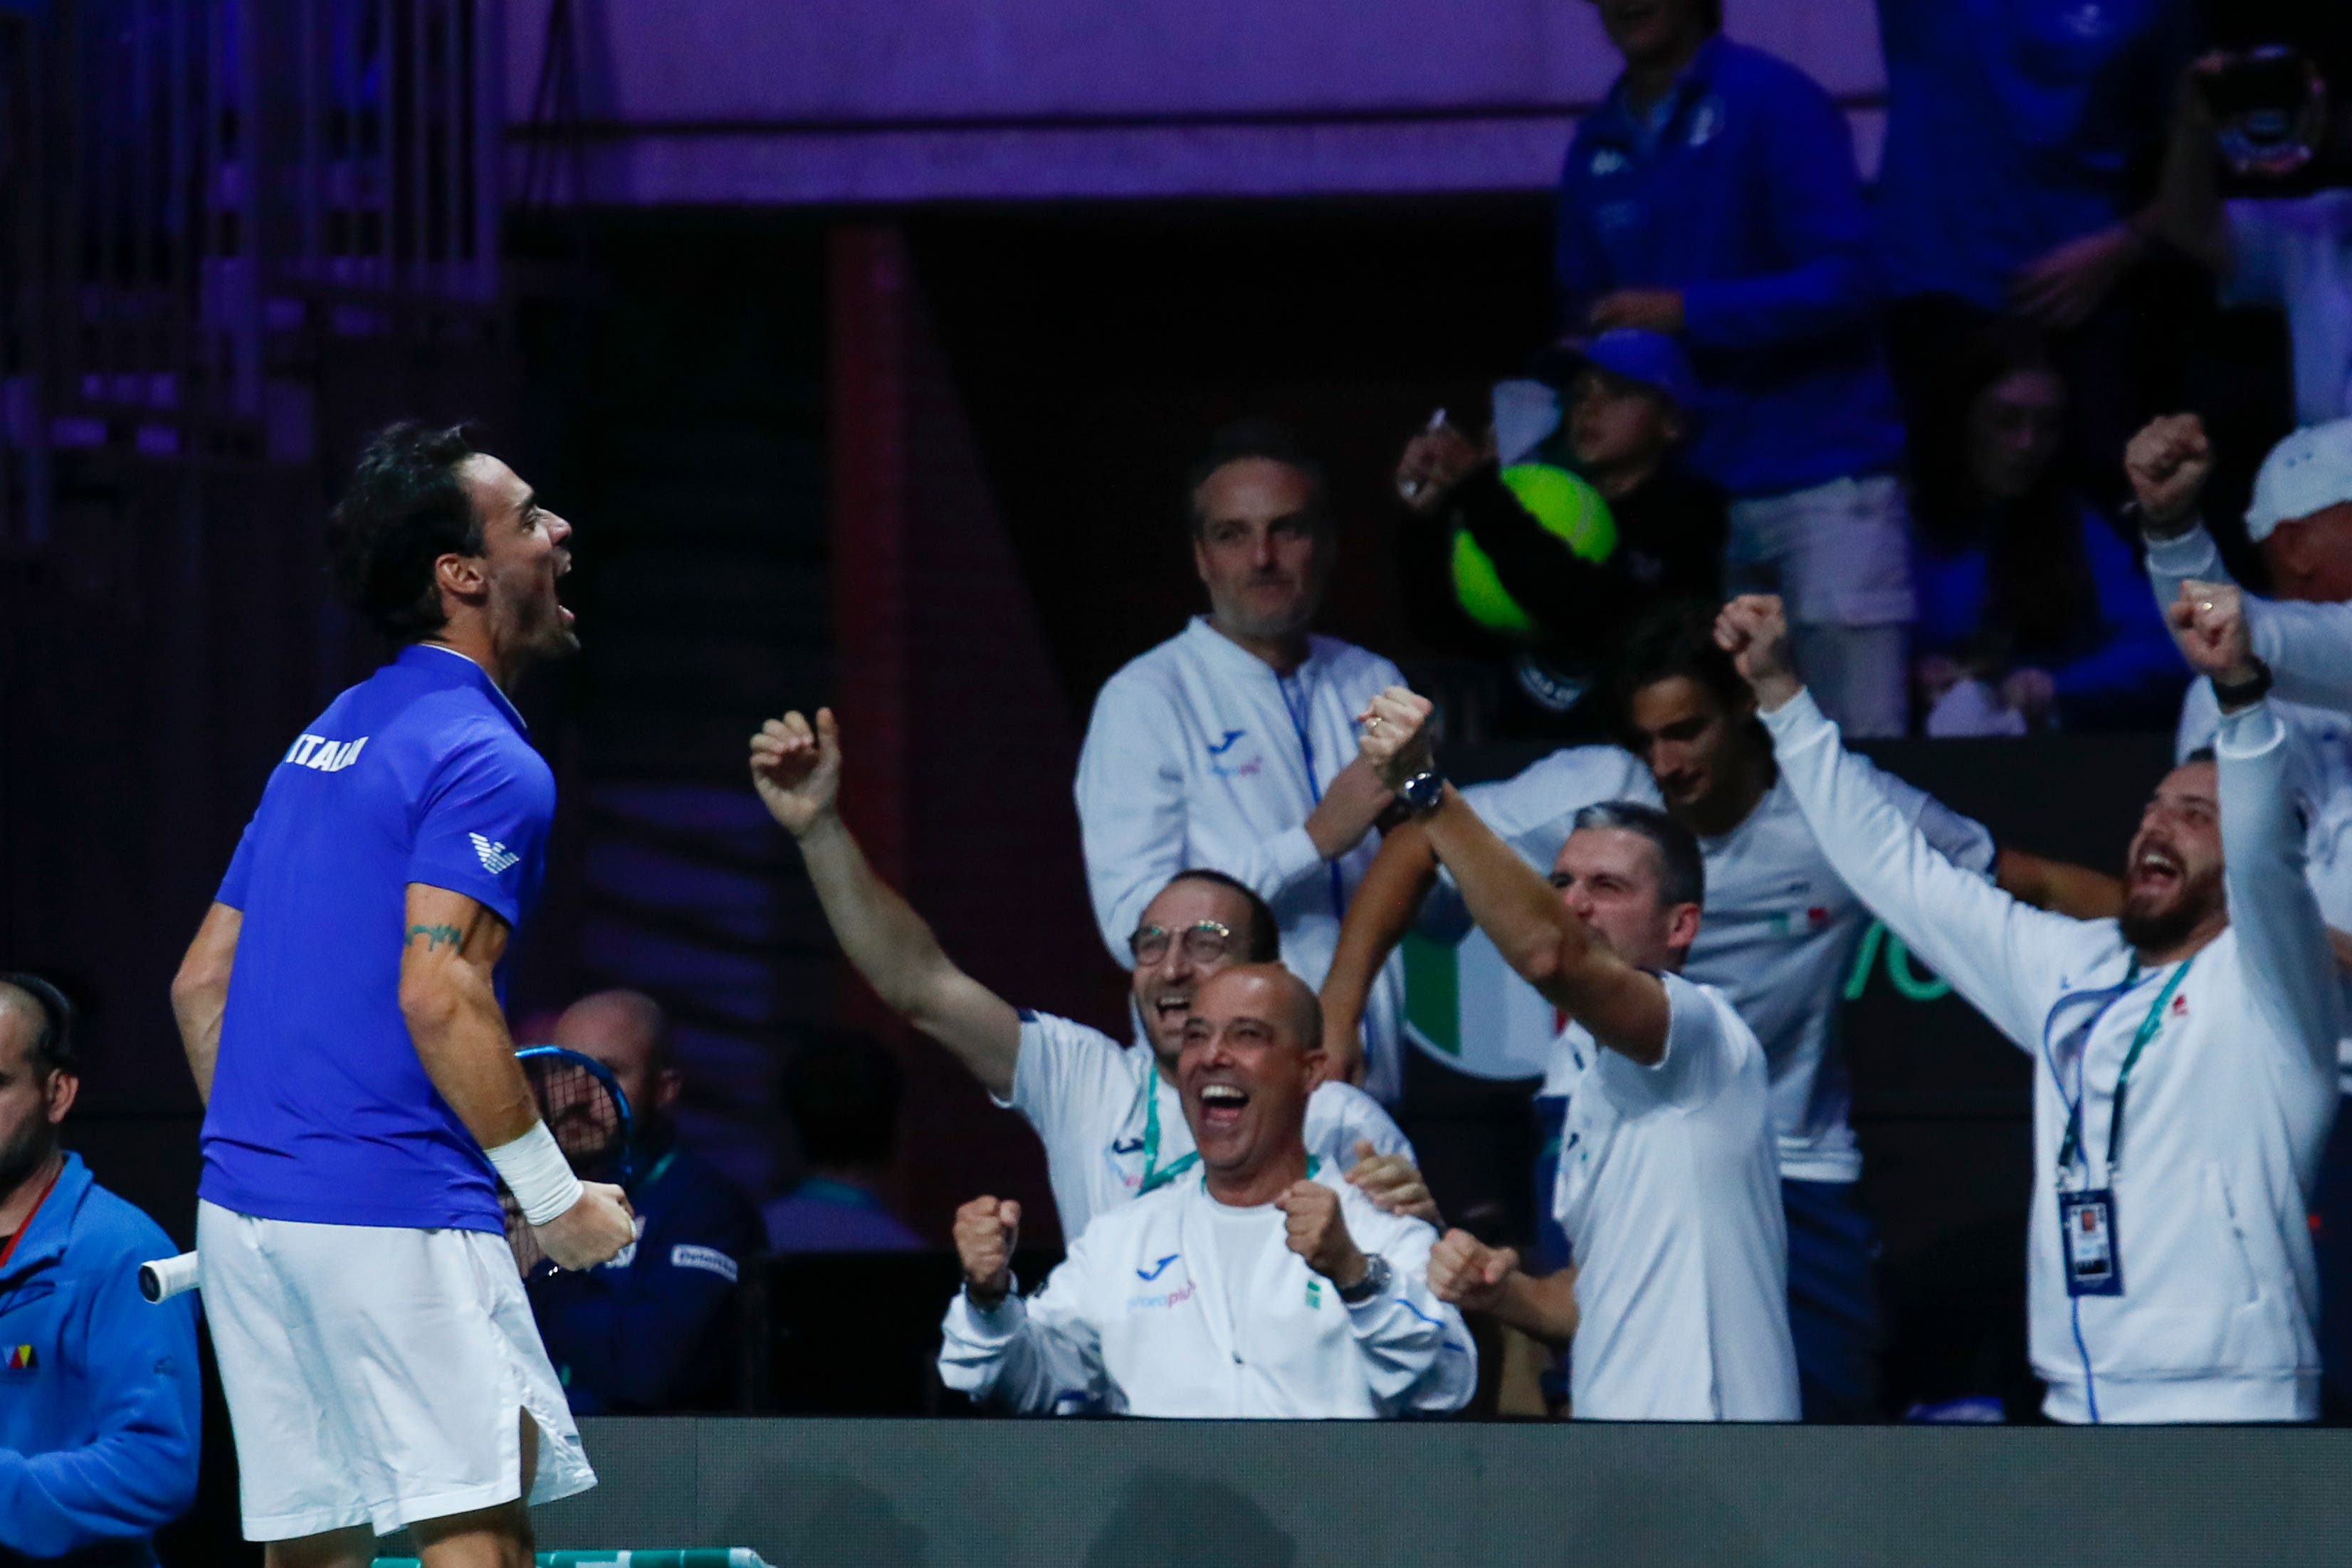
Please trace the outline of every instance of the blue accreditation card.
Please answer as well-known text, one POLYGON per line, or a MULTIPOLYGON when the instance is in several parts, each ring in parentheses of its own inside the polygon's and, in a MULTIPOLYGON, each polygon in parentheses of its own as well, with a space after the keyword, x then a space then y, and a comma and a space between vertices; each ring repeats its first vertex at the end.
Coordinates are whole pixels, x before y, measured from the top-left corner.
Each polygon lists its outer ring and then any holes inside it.
POLYGON ((2062 1250, 2069 1296, 2095 1295, 2117 1296, 2122 1293, 2120 1265, 2114 1223, 2114 1200, 2111 1188, 2058 1193, 2059 1215, 2062 1229, 2062 1250))

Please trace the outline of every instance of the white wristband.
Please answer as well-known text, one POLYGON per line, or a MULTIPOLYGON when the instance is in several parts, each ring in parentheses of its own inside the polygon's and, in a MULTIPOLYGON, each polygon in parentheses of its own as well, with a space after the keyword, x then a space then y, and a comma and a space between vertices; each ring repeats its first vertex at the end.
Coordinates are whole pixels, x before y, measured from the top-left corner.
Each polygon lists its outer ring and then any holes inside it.
POLYGON ((583 1186, 568 1165, 556 1140, 543 1122, 539 1122, 522 1137, 485 1152, 530 1223, 534 1227, 543 1226, 568 1211, 582 1195, 583 1186))

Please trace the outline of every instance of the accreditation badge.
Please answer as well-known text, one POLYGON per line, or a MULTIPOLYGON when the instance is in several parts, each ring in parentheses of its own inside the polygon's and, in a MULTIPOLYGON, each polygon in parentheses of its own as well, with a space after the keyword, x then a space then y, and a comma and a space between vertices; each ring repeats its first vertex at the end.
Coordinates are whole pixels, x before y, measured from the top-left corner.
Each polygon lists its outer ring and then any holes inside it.
POLYGON ((2114 1201, 2112 1189, 2100 1188, 2058 1194, 2063 1250, 2068 1292, 2073 1297, 2099 1295, 2118 1296, 2122 1293, 2119 1256, 2114 1228, 2114 1201))

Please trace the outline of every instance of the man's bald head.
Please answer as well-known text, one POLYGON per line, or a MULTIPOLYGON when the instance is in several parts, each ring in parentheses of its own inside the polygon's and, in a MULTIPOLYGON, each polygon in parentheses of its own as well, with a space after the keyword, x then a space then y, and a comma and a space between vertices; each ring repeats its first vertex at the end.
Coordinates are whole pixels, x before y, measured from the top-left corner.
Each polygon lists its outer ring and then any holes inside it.
POLYGON ((79 1073, 79 1064, 73 1004, 52 983, 33 974, 0 971, 0 1051, 12 1064, 18 1050, 26 1053, 26 1067, 38 1073, 58 1071, 79 1073))
POLYGON ((1277 962, 1231 966, 1202 982, 1198 994, 1205 995, 1211 985, 1220 986, 1222 992, 1238 981, 1255 993, 1255 1007, 1283 1030, 1286 1042, 1305 1051, 1319 1050, 1324 1019, 1318 996, 1310 987, 1277 962))
POLYGON ((642 1119, 664 1112, 677 1096, 679 1077, 672 1064, 667 1017, 657 1001, 640 991, 617 989, 591 994, 575 1002, 560 1016, 551 1032, 551 1043, 592 1058, 613 1072, 635 1115, 642 1119))

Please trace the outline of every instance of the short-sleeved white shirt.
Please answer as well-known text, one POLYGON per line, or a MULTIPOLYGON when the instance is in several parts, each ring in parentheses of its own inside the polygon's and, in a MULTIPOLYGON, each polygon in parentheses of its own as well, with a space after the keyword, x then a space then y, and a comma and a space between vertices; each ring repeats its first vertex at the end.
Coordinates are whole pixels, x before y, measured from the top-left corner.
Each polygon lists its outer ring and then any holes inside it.
POLYGON ((1574 1245, 1580 1319, 1572 1350, 1572 1406, 1578 1418, 1641 1420, 1796 1420, 1800 1416, 1797 1372, 1787 1312, 1787 1239, 1761 1047, 1720 991, 1665 975, 1670 1019, 1665 1056, 1650 1067, 1596 1044, 1581 1025, 1564 1030, 1558 1045, 1568 1099, 1554 1198, 1554 1212, 1574 1245))
POLYGON ((2286 318, 2292 349, 2296 423, 2308 426, 2352 415, 2352 190, 2329 189, 2299 198, 2245 199, 2227 203, 2225 210, 2233 260, 2222 294, 2229 305, 2276 305, 2286 318))
MULTIPOLYGON (((1785 780, 1777 780, 1747 818, 1728 833, 1699 840, 1706 872, 1701 927, 1683 971, 1694 981, 1719 988, 1762 1042, 1769 1066, 1780 1170, 1790 1178, 1835 1182, 1858 1180, 1862 1160, 1850 1124, 1851 1087, 1843 1048, 1842 990, 1872 915, 1830 867, 1785 780)), ((1580 809, 1600 801, 1624 799, 1658 806, 1663 800, 1646 767, 1622 747, 1587 746, 1556 752, 1507 780, 1462 791, 1482 819, 1531 863, 1549 873, 1580 809)), ((1890 776, 1886 787, 1941 853, 1967 870, 1990 875, 1996 850, 1988 830, 1890 776)))
MULTIPOLYGON (((1049 1177, 1065 1238, 1079 1237, 1093 1218, 1180 1174, 1198 1172, 1196 1147, 1177 1088, 1156 1071, 1154 1054, 1146 1043, 1124 1046, 1102 1032, 1062 1018, 1024 1011, 1013 1092, 1006 1103, 1030 1123, 1045 1148, 1049 1177)), ((1377 1153, 1413 1156, 1412 1146, 1377 1100, 1352 1085, 1325 1082, 1309 1096, 1305 1124, 1306 1149, 1339 1174, 1354 1166, 1358 1140, 1369 1141, 1377 1153)))

